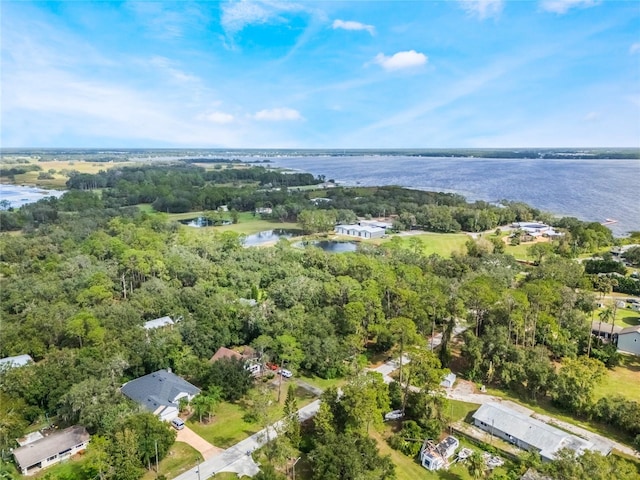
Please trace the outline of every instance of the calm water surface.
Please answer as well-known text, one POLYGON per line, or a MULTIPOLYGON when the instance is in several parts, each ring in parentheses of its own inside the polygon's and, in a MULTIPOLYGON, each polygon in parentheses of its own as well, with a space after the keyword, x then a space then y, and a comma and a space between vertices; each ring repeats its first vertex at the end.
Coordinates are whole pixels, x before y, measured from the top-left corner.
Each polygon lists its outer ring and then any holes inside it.
POLYGON ((609 217, 619 222, 609 226, 617 236, 622 236, 633 230, 640 230, 640 160, 579 160, 454 158, 387 156, 362 156, 338 157, 322 156, 270 157, 273 166, 296 169, 324 176, 350 186, 396 185, 423 190, 459 193, 471 201, 479 200, 494 201, 505 199, 524 202, 539 209, 561 216, 574 216, 583 220, 602 222, 609 217))

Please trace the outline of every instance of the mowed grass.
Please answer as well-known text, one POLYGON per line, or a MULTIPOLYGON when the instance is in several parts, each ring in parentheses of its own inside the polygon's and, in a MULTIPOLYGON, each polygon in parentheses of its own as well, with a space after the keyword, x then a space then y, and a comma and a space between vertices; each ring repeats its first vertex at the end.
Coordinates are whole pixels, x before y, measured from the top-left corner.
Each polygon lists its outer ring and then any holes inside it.
MULTIPOLYGON (((217 447, 227 448, 263 429, 259 423, 247 421, 247 415, 250 411, 250 400, 244 400, 234 403, 224 402, 217 406, 215 415, 211 423, 200 423, 197 417, 193 416, 187 422, 189 427, 195 432, 217 447)), ((272 422, 279 420, 284 416, 283 409, 289 382, 285 380, 282 385, 282 392, 280 402, 277 402, 277 384, 272 384, 272 397, 273 401, 268 414, 272 422)), ((315 399, 310 393, 298 387, 295 392, 299 409, 315 399)))
POLYGON ((597 387, 594 394, 595 399, 620 395, 630 400, 640 401, 640 357, 624 354, 621 357, 621 365, 608 370, 605 378, 597 387))
MULTIPOLYGON (((203 460, 201 454, 192 447, 185 443, 181 442, 175 442, 172 446, 164 459, 159 463, 159 473, 169 478, 173 478, 182 473, 203 460)), ((141 480, 154 480, 157 476, 155 469, 155 465, 152 465, 152 469, 147 471, 141 480)))
POLYGON ((468 235, 460 233, 440 233, 426 232, 413 235, 395 235, 387 239, 371 242, 374 243, 384 245, 389 242, 398 243, 398 248, 417 249, 425 256, 435 254, 444 257, 449 257, 454 253, 465 253, 465 244, 470 238, 468 235))

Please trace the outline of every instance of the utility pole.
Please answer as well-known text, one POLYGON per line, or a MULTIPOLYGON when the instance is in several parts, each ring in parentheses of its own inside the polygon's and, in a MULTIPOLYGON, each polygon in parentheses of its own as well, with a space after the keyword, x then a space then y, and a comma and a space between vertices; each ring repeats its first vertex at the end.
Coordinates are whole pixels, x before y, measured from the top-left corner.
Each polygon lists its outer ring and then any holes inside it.
POLYGON ((156 464, 156 471, 157 477, 159 474, 159 470, 158 453, 158 449, 157 440, 158 439, 154 440, 155 446, 156 464))

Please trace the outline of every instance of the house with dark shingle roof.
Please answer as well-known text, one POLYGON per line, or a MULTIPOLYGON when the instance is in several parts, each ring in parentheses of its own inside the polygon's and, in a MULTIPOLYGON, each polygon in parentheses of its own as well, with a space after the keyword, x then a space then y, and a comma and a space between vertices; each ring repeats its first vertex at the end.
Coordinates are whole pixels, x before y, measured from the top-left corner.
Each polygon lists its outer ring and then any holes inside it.
POLYGON ((126 396, 144 407, 156 415, 162 420, 169 421, 178 416, 179 412, 179 403, 180 399, 185 398, 190 402, 201 390, 180 377, 167 370, 159 370, 159 371, 149 374, 126 383, 121 388, 121 392, 126 396))
POLYGON ((19 468, 23 475, 30 474, 64 460, 86 449, 90 439, 90 436, 84 426, 74 426, 38 439, 13 450, 14 457, 19 468))

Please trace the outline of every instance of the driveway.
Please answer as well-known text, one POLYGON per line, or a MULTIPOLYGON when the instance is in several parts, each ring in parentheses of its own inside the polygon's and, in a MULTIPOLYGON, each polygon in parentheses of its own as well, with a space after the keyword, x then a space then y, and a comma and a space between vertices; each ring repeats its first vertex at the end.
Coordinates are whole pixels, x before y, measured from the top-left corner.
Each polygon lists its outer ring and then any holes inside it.
POLYGON ((185 425, 184 429, 179 430, 177 434, 176 440, 186 443, 201 453, 204 459, 206 460, 215 456, 223 452, 223 448, 216 447, 194 432, 190 428, 185 425))

